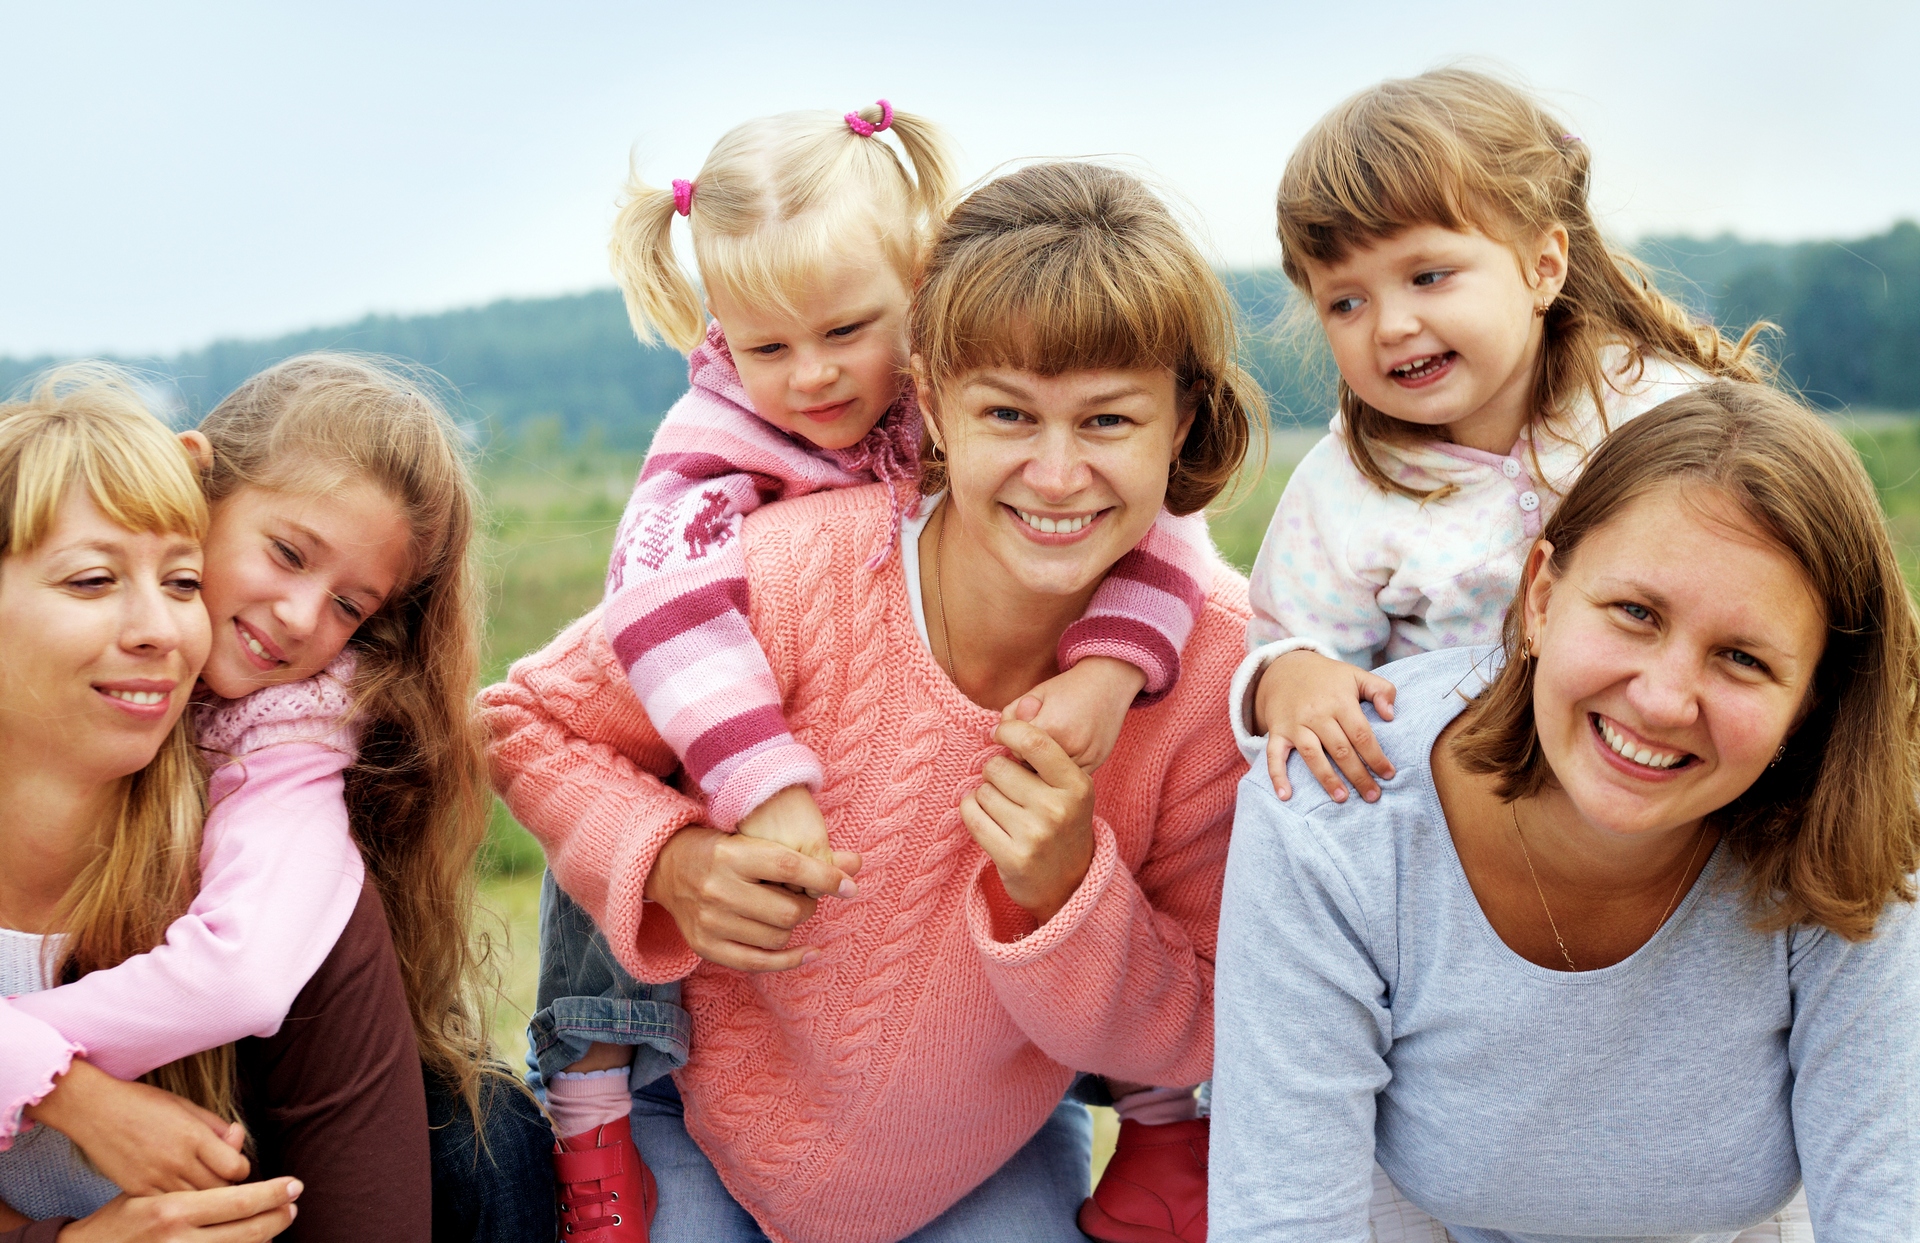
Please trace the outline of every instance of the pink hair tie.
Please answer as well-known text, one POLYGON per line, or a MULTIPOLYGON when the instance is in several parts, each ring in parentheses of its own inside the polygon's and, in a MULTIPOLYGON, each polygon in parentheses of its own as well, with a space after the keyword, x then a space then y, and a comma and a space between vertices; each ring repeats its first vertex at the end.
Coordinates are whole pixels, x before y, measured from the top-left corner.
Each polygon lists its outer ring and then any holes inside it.
POLYGON ((675 209, 678 214, 683 217, 689 216, 695 187, 694 182, 675 178, 672 183, 675 209))
POLYGON ((844 119, 850 130, 857 135, 863 137, 870 137, 891 127, 893 120, 893 110, 888 100, 880 99, 876 102, 882 113, 880 121, 876 123, 869 122, 860 117, 857 112, 849 112, 844 119))

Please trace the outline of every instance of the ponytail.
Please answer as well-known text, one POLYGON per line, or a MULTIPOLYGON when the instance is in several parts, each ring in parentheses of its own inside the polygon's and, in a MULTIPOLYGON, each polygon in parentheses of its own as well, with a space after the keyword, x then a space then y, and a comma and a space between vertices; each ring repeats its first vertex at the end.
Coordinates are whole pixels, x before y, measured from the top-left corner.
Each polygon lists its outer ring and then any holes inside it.
MULTIPOLYGON (((955 175, 950 147, 943 133, 929 120, 914 114, 888 109, 884 115, 891 119, 888 127, 900 143, 913 174, 914 184, 913 202, 932 228, 944 219, 953 190, 955 175)), ((883 118, 882 108, 877 104, 855 110, 855 114, 870 124, 878 124, 883 118)))
POLYGON ((706 316, 701 296, 674 255, 670 228, 677 212, 675 191, 646 185, 636 170, 630 173, 609 245, 612 270, 621 288, 630 322, 640 342, 650 345, 662 340, 684 353, 693 350, 704 337, 706 316))

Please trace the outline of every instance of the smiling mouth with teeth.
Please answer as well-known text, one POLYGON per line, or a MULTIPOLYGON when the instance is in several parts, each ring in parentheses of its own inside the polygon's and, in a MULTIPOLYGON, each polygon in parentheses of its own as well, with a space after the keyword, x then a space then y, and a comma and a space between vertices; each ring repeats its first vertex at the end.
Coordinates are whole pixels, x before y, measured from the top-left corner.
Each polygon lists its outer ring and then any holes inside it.
POLYGON ((116 698, 135 705, 149 706, 159 704, 167 698, 167 694, 160 692, 151 692, 116 690, 109 689, 104 692, 108 697, 116 698))
POLYGON ((270 654, 259 641, 248 631, 236 624, 235 628, 242 639, 244 646, 253 654, 261 660, 277 665, 286 663, 270 654))
POLYGON ((1411 360, 1389 370, 1389 374, 1397 379, 1416 380, 1423 379, 1435 373, 1456 356, 1456 352, 1448 351, 1443 353, 1425 356, 1411 360))
POLYGON ((1602 716, 1596 713, 1590 715, 1595 729, 1608 747, 1623 758, 1642 766, 1658 770, 1670 770, 1688 763, 1693 757, 1687 753, 1656 752, 1636 745, 1615 731, 1602 716))
POLYGON ((1056 519, 1030 513, 1026 511, 1015 509, 1014 511, 1024 522, 1037 531, 1048 534, 1073 534, 1083 529, 1093 521, 1097 514, 1090 514, 1067 518, 1056 519))

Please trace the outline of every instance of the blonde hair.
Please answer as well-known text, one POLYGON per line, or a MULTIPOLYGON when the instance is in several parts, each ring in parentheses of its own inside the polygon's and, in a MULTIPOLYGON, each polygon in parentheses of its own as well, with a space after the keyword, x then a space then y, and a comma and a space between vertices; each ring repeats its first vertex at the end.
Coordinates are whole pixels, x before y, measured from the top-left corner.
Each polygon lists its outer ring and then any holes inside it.
MULTIPOLYGON (((1165 506, 1176 515, 1197 512, 1215 499, 1239 471, 1256 431, 1266 431, 1265 399, 1238 363, 1233 303, 1223 284, 1161 200, 1141 180, 1114 168, 1083 162, 1057 162, 1031 166, 982 185, 954 209, 929 250, 911 311, 911 338, 935 394, 967 370, 996 364, 1049 376, 1080 369, 1162 367, 1174 373, 1179 399, 1194 409, 1195 420, 1169 478, 1165 506)), ((930 496, 945 486, 945 461, 927 449, 921 489, 930 496)))
MULTIPOLYGON (((1629 423, 1604 442, 1543 531, 1556 572, 1571 564, 1584 540, 1638 500, 1662 488, 1711 489, 1732 499, 1763 534, 1797 563, 1824 612, 1826 645, 1814 675, 1811 706, 1778 760, 1734 801, 1710 814, 1736 858, 1744 861, 1749 890, 1766 928, 1813 922, 1853 940, 1868 936, 1887 902, 1914 898, 1911 876, 1920 858, 1920 628, 1873 485, 1850 446, 1825 421, 1766 386, 1722 381, 1674 398, 1629 423)), ((1499 776, 1499 796, 1510 801, 1536 793, 1553 780, 1535 731, 1533 663, 1524 653, 1524 582, 1505 620, 1503 669, 1478 697, 1453 746, 1468 771, 1499 776)))
POLYGON ((218 405, 199 425, 214 450, 204 487, 215 505, 244 486, 307 493, 362 479, 380 487, 402 507, 414 539, 410 577, 379 612, 364 621, 349 642, 359 659, 352 689, 362 738, 359 758, 345 776, 351 825, 390 922, 423 1062, 477 1107, 479 1078, 487 1065, 486 1009, 478 1001, 486 955, 471 940, 476 862, 485 834, 488 806, 483 742, 470 707, 478 678, 479 590, 469 556, 478 505, 457 432, 425 380, 382 361, 334 353, 313 353, 288 360, 250 378, 218 405))
MULTIPOLYGON (((794 295, 855 237, 871 237, 907 287, 924 240, 940 220, 952 189, 953 167, 947 141, 935 124, 912 113, 892 111, 890 129, 906 154, 906 165, 881 137, 856 135, 845 117, 824 111, 797 111, 746 122, 727 132, 712 149, 694 180, 688 219, 701 283, 740 303, 791 311, 794 295)), ((651 187, 635 171, 628 181, 610 242, 612 267, 625 299, 633 329, 643 344, 662 340, 686 353, 706 336, 706 314, 702 297, 673 253, 670 227, 677 212, 675 190, 651 187)), ((866 107, 857 112, 869 125, 883 119, 880 107, 866 107)))
MULTIPOLYGON (((209 514, 186 449, 149 411, 128 375, 103 364, 79 364, 48 372, 25 396, 0 406, 0 546, 8 557, 32 553, 53 531, 61 506, 75 487, 83 487, 104 516, 128 530, 205 537, 209 514)), ((197 860, 205 811, 203 774, 183 716, 144 768, 121 780, 115 810, 94 854, 64 895, 56 924, 65 931, 48 977, 66 982, 159 946, 169 925, 186 910, 199 887, 197 860)), ((146 1075, 146 1081, 194 1101, 230 1120, 236 1117, 233 1048, 229 1045, 181 1059, 146 1075)))
MULTIPOLYGON (((1297 289, 1311 295, 1306 263, 1337 264, 1352 252, 1422 224, 1463 232, 1472 228, 1513 247, 1526 244, 1558 224, 1569 233, 1568 269, 1564 287, 1546 312, 1544 362, 1534 382, 1533 408, 1548 424, 1582 393, 1604 412, 1603 347, 1619 343, 1631 349, 1637 372, 1650 352, 1700 369, 1711 376, 1759 383, 1769 370, 1752 345, 1763 324, 1755 324, 1735 343, 1659 292, 1642 264, 1606 244, 1588 205, 1591 153, 1586 145, 1526 92, 1483 73, 1450 67, 1407 79, 1385 81, 1348 99, 1319 121, 1291 154, 1277 194, 1277 211, 1284 270, 1297 289)), ((1430 439, 1433 430, 1400 422, 1360 400, 1343 378, 1337 400, 1355 466, 1379 488, 1420 499, 1430 496, 1396 480, 1377 454, 1379 443, 1430 439)))

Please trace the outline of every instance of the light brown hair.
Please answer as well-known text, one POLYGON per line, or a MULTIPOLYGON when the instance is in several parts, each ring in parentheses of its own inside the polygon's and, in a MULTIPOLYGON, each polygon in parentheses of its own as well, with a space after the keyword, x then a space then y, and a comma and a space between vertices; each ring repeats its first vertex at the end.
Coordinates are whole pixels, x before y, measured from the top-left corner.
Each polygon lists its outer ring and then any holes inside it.
MULTIPOLYGON (((1544 357, 1533 387, 1533 409, 1548 428, 1582 396, 1604 413, 1603 348, 1617 343, 1633 350, 1636 373, 1650 354, 1693 366, 1710 376, 1756 382, 1768 379, 1768 367, 1752 346, 1761 323, 1733 342, 1657 290, 1645 266, 1605 242, 1588 207, 1591 150, 1535 98, 1495 76, 1449 67, 1408 79, 1387 80, 1348 99, 1320 120, 1291 154, 1278 190, 1277 212, 1284 271, 1298 290, 1311 297, 1306 262, 1329 265, 1415 225, 1478 232, 1517 249, 1560 224, 1568 233, 1567 277, 1545 316, 1544 357)), ((1343 378, 1337 398, 1350 453, 1363 475, 1383 490, 1422 499, 1429 496, 1396 479, 1379 457, 1380 444, 1432 439, 1434 429, 1402 423, 1360 400, 1343 378)))
MULTIPOLYGON (((1649 493, 1676 486, 1721 492, 1798 565, 1826 616, 1826 644, 1811 687, 1812 704, 1781 758, 1734 801, 1709 816, 1744 869, 1763 927, 1816 923, 1854 940, 1869 934, 1886 902, 1914 898, 1910 876, 1920 865, 1920 632, 1873 486, 1851 447, 1818 417, 1766 386, 1720 381, 1666 402, 1617 431, 1604 443, 1543 531, 1557 572, 1571 563, 1585 538, 1649 493)), ((1524 582, 1505 620, 1505 666, 1479 697, 1455 739, 1455 753, 1469 771, 1499 776, 1499 796, 1510 801, 1536 793, 1554 779, 1539 746, 1533 711, 1533 662, 1524 656, 1524 582)))
MULTIPOLYGON (((687 216, 701 282, 743 303, 791 310, 793 296, 855 237, 872 237, 905 286, 920 251, 952 192, 952 160, 944 134, 926 118, 895 110, 889 128, 907 157, 906 164, 878 134, 863 137, 852 130, 843 115, 822 111, 792 112, 742 123, 720 138, 697 173, 687 216)), ((623 293, 633 328, 643 344, 663 339, 684 353, 696 347, 707 332, 704 301, 673 253, 671 230, 677 209, 674 190, 648 185, 635 171, 629 178, 610 241, 612 268, 623 293)), ((869 125, 882 120, 882 109, 872 105, 856 111, 869 125)))
MULTIPOLYGON (((209 516, 188 455, 175 436, 149 412, 130 376, 102 364, 79 364, 48 372, 23 398, 0 405, 0 546, 9 557, 30 553, 52 532, 60 508, 73 488, 83 487, 104 516, 129 530, 205 537, 209 516)), ((157 947, 199 890, 198 853, 205 813, 204 776, 183 715, 144 768, 122 780, 113 821, 101 827, 100 846, 64 896, 56 922, 66 934, 50 964, 49 979, 66 982, 157 947)), ((230 1120, 235 1117, 233 1048, 229 1045, 181 1059, 146 1075, 144 1080, 196 1102, 230 1120)))
MULTIPOLYGON (((1178 398, 1194 410, 1195 419, 1168 483, 1165 508, 1178 515, 1203 510, 1236 477, 1257 430, 1266 432, 1265 397, 1237 362, 1238 341, 1230 294, 1163 202, 1140 180, 1120 170, 1081 161, 1033 165, 980 186, 953 210, 931 246, 916 289, 910 318, 912 347, 935 394, 969 369, 999 365, 1048 376, 1084 369, 1162 367, 1174 374, 1178 398)), ((922 490, 930 496, 945 486, 945 463, 929 450, 923 462, 922 490)), ((937 402, 927 415, 938 423, 937 402)))
POLYGON ((385 362, 345 354, 314 353, 287 360, 245 381, 199 424, 214 449, 204 486, 214 506, 243 487, 307 493, 362 479, 382 489, 402 507, 412 534, 411 575, 377 613, 364 620, 349 642, 358 659, 352 690, 361 734, 360 754, 345 778, 350 823, 391 925, 418 1042, 426 1066, 477 1106, 479 1076, 487 1064, 486 1011, 478 997, 484 958, 471 941, 476 863, 484 839, 488 807, 483 741, 471 707, 478 675, 479 589, 470 556, 478 503, 456 429, 426 380, 385 362))

